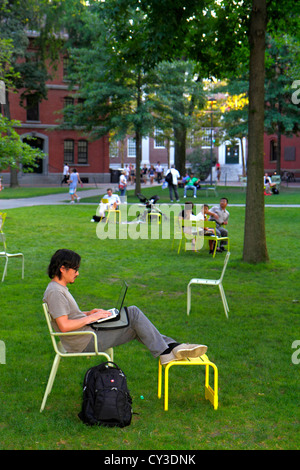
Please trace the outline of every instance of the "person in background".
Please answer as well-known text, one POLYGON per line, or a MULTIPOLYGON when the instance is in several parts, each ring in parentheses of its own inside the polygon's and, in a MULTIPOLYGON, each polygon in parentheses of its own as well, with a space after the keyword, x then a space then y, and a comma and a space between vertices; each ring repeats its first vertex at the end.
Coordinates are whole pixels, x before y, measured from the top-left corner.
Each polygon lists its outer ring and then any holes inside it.
POLYGON ((155 170, 158 184, 159 182, 160 184, 160 182, 162 178, 163 169, 162 166, 158 160, 156 167, 155 166, 155 170))
POLYGON ((178 185, 178 180, 180 177, 180 175, 178 171, 173 164, 170 170, 169 168, 167 171, 165 180, 167 181, 169 189, 170 201, 171 202, 173 202, 173 191, 177 202, 179 202, 178 189, 177 191, 178 185), (168 177, 169 173, 171 176, 170 175, 168 180, 168 177))
MULTIPOLYGON (((230 215, 226 208, 228 204, 228 199, 224 197, 220 199, 220 203, 219 206, 214 206, 209 210, 210 218, 209 220, 212 220, 216 222, 216 234, 221 237, 228 237, 228 230, 223 227, 228 225, 229 214, 230 215)), ((224 246, 228 242, 225 240, 221 240, 220 247, 215 250, 219 252, 225 250, 224 246)))
POLYGON ((126 192, 127 182, 127 180, 125 176, 125 171, 123 170, 122 169, 121 174, 119 179, 119 183, 120 197, 125 196, 126 192))
POLYGON ((64 183, 68 184, 69 176, 69 167, 67 163, 64 163, 63 172, 63 178, 61 182, 61 186, 64 183))
POLYGON ((91 222, 94 222, 105 221, 105 211, 109 209, 112 210, 117 210, 120 204, 120 199, 118 195, 113 193, 113 192, 112 188, 108 188, 106 194, 102 197, 96 213, 91 220, 91 222), (103 201, 108 201, 106 202, 103 201))
POLYGON ((81 183, 81 180, 79 174, 76 169, 73 169, 69 179, 68 181, 69 185, 69 194, 71 195, 71 199, 70 203, 74 205, 74 201, 75 196, 78 203, 80 201, 80 197, 78 196, 76 192, 78 183, 81 183))

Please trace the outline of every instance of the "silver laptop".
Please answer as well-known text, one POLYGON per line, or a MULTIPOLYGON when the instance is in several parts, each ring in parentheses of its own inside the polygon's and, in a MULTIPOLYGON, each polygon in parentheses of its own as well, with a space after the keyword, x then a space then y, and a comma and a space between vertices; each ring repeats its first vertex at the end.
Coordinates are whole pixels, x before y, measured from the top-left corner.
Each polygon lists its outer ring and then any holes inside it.
POLYGON ((120 313, 122 308, 123 308, 124 302, 128 288, 128 284, 124 281, 121 288, 116 306, 116 307, 107 310, 111 312, 111 316, 104 318, 102 318, 92 323, 97 324, 105 321, 109 321, 117 319, 120 317, 120 313))

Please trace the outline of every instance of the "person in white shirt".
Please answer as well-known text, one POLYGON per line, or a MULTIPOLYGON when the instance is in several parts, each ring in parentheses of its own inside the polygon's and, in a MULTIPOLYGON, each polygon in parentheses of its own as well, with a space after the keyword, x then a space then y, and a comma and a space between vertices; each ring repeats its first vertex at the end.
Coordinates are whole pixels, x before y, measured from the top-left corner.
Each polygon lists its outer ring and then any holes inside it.
POLYGON ((121 173, 119 180, 119 184, 120 196, 125 196, 126 193, 127 179, 126 179, 124 170, 122 170, 121 173))
POLYGON ((168 183, 170 199, 171 202, 173 202, 173 191, 177 202, 179 202, 178 189, 177 191, 178 180, 180 177, 178 170, 176 170, 174 165, 172 165, 171 169, 168 169, 166 175, 166 180, 168 183), (172 179, 171 181, 168 181, 167 176, 170 172, 171 173, 172 179))
POLYGON ((162 178, 163 169, 159 161, 158 161, 156 166, 155 168, 157 179, 157 181, 159 184, 162 178))
POLYGON ((97 209, 97 215, 94 215, 92 219, 91 218, 91 222, 98 222, 105 219, 105 211, 109 209, 113 210, 117 209, 120 203, 120 199, 118 195, 113 193, 112 189, 108 187, 107 191, 107 195, 106 193, 101 199, 101 201, 97 209), (103 202, 106 201, 108 202, 103 202))
POLYGON ((264 177, 264 181, 265 193, 271 195, 272 193, 271 189, 275 186, 276 186, 276 183, 272 183, 272 181, 268 174, 269 173, 265 173, 264 177))
POLYGON ((61 186, 64 183, 68 184, 69 176, 69 167, 67 163, 64 164, 63 173, 63 178, 61 182, 61 186))

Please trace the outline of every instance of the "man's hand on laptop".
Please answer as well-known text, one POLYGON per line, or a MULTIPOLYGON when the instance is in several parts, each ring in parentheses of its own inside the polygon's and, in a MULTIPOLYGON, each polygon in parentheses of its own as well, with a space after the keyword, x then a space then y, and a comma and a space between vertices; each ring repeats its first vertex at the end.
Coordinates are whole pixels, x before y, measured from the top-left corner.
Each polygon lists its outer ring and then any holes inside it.
POLYGON ((93 309, 90 311, 84 313, 88 316, 89 316, 89 319, 91 322, 96 321, 102 318, 106 318, 112 315, 113 314, 109 311, 101 309, 93 309))

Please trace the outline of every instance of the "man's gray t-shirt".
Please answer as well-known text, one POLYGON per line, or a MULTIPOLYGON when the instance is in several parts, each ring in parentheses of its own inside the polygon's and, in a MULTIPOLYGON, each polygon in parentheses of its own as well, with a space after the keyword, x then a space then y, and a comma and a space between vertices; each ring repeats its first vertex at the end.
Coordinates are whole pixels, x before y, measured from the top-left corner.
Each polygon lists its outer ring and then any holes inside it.
MULTIPOLYGON (((85 315, 79 308, 75 300, 69 291, 67 287, 61 285, 55 281, 51 281, 48 285, 43 297, 43 301, 47 303, 52 320, 52 324, 54 331, 58 332, 60 331, 56 323, 55 319, 66 314, 70 320, 86 317, 85 315)), ((74 335, 70 336, 61 336, 60 338, 63 346, 67 352, 82 352, 91 340, 92 335, 74 335)), ((75 331, 93 331, 90 326, 85 326, 75 331)))

